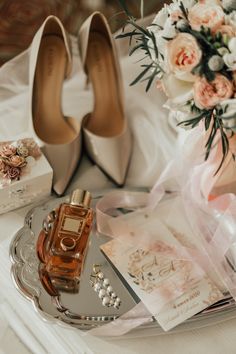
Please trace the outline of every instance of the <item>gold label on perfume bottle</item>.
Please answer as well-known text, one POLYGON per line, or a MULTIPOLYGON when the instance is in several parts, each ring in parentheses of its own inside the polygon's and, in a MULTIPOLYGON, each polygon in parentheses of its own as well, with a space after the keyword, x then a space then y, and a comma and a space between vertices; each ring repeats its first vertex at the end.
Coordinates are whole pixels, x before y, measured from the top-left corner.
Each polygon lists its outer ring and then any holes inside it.
POLYGON ((84 219, 68 217, 69 216, 64 216, 62 223, 61 231, 65 232, 66 233, 75 233, 80 237, 83 230, 84 223, 84 219))

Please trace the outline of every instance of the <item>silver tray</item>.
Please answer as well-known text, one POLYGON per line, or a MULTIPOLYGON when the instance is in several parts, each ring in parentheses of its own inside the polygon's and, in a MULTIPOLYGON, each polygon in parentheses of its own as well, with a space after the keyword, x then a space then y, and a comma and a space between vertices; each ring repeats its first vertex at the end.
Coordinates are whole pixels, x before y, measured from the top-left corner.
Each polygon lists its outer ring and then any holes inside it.
MULTIPOLYGON (((139 300, 122 278, 116 272, 100 251, 99 246, 110 239, 105 236, 97 233, 95 229, 91 233, 89 242, 90 242, 82 276, 80 284, 80 290, 78 294, 60 293, 60 300, 54 298, 49 295, 43 287, 39 278, 38 269, 40 263, 36 253, 36 241, 44 219, 49 212, 63 202, 68 201, 68 196, 63 198, 51 200, 37 206, 30 210, 26 216, 24 225, 16 234, 10 246, 10 256, 12 263, 11 274, 16 287, 24 297, 31 301, 35 310, 46 320, 72 326, 83 330, 87 330, 109 322, 125 313, 137 304, 139 300), (115 291, 122 300, 121 305, 119 309, 109 308, 102 306, 101 302, 90 283, 90 276, 92 269, 93 263, 100 264, 104 273, 109 279, 115 291)), ((236 308, 234 300, 228 295, 224 299, 176 327, 173 331, 181 331, 201 327, 227 319, 236 316, 236 308)), ((154 318, 150 318, 147 323, 134 330, 136 332, 141 330, 148 331, 148 333, 160 334, 164 333, 154 318)), ((102 195, 102 193, 93 193, 93 197, 92 206, 94 207, 97 201, 102 195)))

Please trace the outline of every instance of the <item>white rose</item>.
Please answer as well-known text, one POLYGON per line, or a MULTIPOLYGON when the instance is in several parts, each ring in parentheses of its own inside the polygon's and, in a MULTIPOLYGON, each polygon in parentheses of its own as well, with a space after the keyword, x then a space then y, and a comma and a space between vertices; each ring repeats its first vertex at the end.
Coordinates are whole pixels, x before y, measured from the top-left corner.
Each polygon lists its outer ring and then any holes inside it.
POLYGON ((170 19, 169 17, 166 21, 163 31, 164 31, 164 36, 168 38, 173 38, 177 33, 175 27, 172 23, 171 17, 170 19))
POLYGON ((167 7, 169 15, 173 14, 172 13, 177 11, 180 10, 178 1, 174 0, 173 1, 170 5, 167 6, 167 7))
POLYGON ((236 50, 235 52, 227 54, 226 53, 223 57, 223 59, 226 65, 229 69, 229 70, 233 71, 236 70, 236 50))
POLYGON ((236 11, 232 11, 230 14, 225 16, 225 23, 226 25, 230 25, 234 27, 235 29, 236 27, 236 11))
POLYGON ((159 27, 158 26, 164 27, 166 21, 168 17, 168 12, 167 7, 163 7, 157 14, 152 23, 154 24, 154 26, 150 26, 150 30, 154 32, 157 31, 158 31, 159 27))
POLYGON ((184 81, 177 78, 172 74, 164 74, 162 80, 162 86, 165 93, 169 99, 166 103, 165 106, 166 108, 170 109, 186 111, 186 107, 184 108, 187 102, 193 98, 193 83, 191 82, 184 81))
POLYGON ((224 126, 231 129, 236 133, 236 99, 228 99, 230 100, 226 100, 221 103, 221 106, 224 110, 227 105, 227 108, 226 113, 224 113, 221 117, 223 120, 224 126))

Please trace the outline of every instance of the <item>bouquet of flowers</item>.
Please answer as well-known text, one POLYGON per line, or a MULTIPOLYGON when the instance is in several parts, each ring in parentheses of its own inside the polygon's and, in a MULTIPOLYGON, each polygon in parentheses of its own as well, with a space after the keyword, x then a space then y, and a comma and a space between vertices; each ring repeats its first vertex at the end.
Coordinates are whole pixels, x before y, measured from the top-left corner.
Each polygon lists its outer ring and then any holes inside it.
POLYGON ((143 28, 137 24, 136 20, 128 13, 129 18, 127 22, 131 25, 131 31, 121 33, 118 37, 129 37, 136 42, 131 50, 131 54, 138 50, 142 50, 146 59, 148 58, 150 62, 141 65, 143 70, 131 84, 141 81, 147 80, 147 91, 155 79, 159 88, 163 89, 168 98, 165 106, 176 113, 177 123, 186 128, 195 128, 200 122, 207 132, 205 159, 207 159, 213 146, 219 141, 222 146, 222 158, 217 173, 222 165, 228 153, 232 154, 235 159, 234 152, 230 150, 230 140, 236 132, 236 0, 175 0, 169 5, 165 4, 163 8, 156 16, 152 24, 147 28, 143 28))
POLYGON ((9 142, 11 143, 6 142, 0 144, 0 179, 6 180, 8 181, 19 180, 23 172, 26 167, 31 165, 36 161, 34 160, 41 156, 41 152, 40 149, 33 139, 29 138, 24 139, 14 142, 9 142))

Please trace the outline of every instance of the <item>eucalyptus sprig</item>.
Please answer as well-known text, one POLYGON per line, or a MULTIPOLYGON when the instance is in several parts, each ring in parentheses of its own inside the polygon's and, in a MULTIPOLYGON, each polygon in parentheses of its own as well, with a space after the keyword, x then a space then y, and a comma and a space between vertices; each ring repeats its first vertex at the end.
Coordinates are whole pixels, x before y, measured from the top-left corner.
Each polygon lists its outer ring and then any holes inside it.
POLYGON ((156 42, 155 36, 153 32, 143 28, 137 24, 136 19, 129 15, 127 21, 126 20, 127 25, 131 25, 134 29, 132 31, 124 32, 124 27, 123 32, 116 37, 117 39, 124 38, 128 38, 130 39, 129 43, 132 44, 132 40, 135 41, 135 45, 130 49, 129 55, 131 55, 138 50, 141 50, 143 53, 143 57, 140 59, 143 60, 150 57, 151 61, 149 64, 142 64, 141 66, 143 70, 141 72, 131 83, 131 86, 135 84, 140 81, 140 82, 147 81, 146 91, 148 91, 154 79, 165 72, 158 62, 158 57, 161 56, 158 49, 156 42), (157 60, 152 60, 151 50, 154 50, 157 60))
MULTIPOLYGON (((199 121, 204 121, 205 129, 206 131, 210 130, 205 146, 206 150, 205 155, 205 160, 207 160, 213 147, 214 147, 216 143, 217 133, 220 132, 220 137, 222 149, 222 158, 218 167, 215 173, 215 175, 219 172, 229 152, 229 138, 226 133, 222 117, 222 114, 226 113, 227 108, 223 109, 220 107, 216 107, 216 108, 208 110, 205 109, 200 111, 195 117, 188 119, 178 123, 178 126, 181 126, 194 128, 201 122, 199 121)), ((232 131, 231 138, 234 134, 232 131)), ((234 158, 236 157, 232 154, 234 158)))

